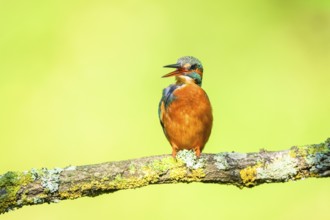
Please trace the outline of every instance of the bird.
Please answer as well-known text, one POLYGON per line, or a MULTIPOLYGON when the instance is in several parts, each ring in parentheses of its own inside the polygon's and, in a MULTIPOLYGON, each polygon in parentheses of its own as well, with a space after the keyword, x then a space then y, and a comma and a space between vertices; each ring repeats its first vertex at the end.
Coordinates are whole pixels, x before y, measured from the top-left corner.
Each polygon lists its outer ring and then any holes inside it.
POLYGON ((158 116, 164 133, 172 148, 172 155, 175 159, 177 154, 180 150, 193 150, 198 159, 208 140, 212 130, 213 118, 211 103, 205 91, 201 88, 203 76, 203 66, 199 59, 192 56, 185 56, 178 59, 176 63, 164 66, 164 68, 174 68, 175 70, 161 77, 175 77, 176 82, 163 89, 162 96, 158 108, 158 116))

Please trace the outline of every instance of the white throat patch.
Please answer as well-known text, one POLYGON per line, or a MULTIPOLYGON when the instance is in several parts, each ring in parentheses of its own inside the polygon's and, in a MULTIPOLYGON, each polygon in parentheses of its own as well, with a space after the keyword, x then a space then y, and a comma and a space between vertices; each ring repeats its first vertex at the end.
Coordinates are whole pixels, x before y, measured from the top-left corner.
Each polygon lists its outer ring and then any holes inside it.
POLYGON ((193 81, 195 80, 190 77, 183 75, 180 75, 176 76, 176 78, 177 82, 182 83, 191 84, 196 82, 193 81))

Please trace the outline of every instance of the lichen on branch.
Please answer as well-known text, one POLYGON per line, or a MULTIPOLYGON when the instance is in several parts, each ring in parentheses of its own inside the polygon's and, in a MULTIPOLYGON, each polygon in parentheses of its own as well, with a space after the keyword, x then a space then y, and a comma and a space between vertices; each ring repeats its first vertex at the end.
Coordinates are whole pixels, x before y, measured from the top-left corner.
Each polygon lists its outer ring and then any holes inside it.
POLYGON ((93 196, 125 189, 132 189, 154 184, 166 184, 182 182, 188 183, 193 182, 199 182, 236 185, 241 188, 246 187, 253 187, 265 183, 284 182, 297 180, 312 177, 330 177, 330 172, 330 138, 323 143, 298 147, 294 146, 287 150, 272 152, 263 150, 255 153, 236 153, 238 152, 211 154, 204 154, 198 159, 192 151, 179 151, 175 159, 168 155, 154 156, 130 160, 104 163, 100 164, 49 169, 45 168, 19 172, 10 171, 0 176, 0 214, 28 205, 56 202, 67 199, 75 199, 85 196, 93 196))

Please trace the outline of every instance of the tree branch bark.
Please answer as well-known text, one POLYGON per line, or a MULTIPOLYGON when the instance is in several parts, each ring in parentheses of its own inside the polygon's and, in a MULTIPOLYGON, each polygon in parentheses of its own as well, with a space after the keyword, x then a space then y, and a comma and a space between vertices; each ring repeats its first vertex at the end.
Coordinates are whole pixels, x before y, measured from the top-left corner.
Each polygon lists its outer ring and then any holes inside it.
POLYGON ((312 177, 330 177, 330 138, 323 143, 291 148, 287 150, 273 152, 262 150, 256 153, 235 153, 202 154, 201 158, 196 158, 193 152, 184 150, 179 152, 177 158, 173 159, 170 155, 161 155, 129 160, 81 166, 49 169, 45 168, 19 172, 8 172, 0 176, 0 214, 28 205, 56 202, 67 199, 75 199, 85 196, 94 196, 119 190, 139 188, 151 184, 160 184, 200 182, 206 183, 229 184, 241 187, 253 187, 264 183, 287 182, 312 177))

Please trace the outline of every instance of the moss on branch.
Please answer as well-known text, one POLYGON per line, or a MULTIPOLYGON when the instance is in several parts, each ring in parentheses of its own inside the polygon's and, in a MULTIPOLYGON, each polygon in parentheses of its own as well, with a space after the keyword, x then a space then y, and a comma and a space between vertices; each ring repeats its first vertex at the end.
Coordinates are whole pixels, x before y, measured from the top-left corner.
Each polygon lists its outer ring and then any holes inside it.
POLYGON ((154 184, 165 184, 181 182, 189 183, 194 182, 229 184, 241 187, 253 187, 265 183, 284 182, 297 180, 312 177, 330 177, 330 138, 324 143, 291 148, 287 150, 272 152, 263 150, 256 153, 235 153, 204 154, 198 159, 193 152, 184 150, 179 152, 176 159, 168 155, 154 156, 130 160, 104 163, 100 164, 49 169, 43 168, 20 172, 14 172, 10 171, 0 176, 0 214, 28 205, 56 202, 67 199, 75 199, 85 196, 93 196, 125 189, 132 189, 154 184))

